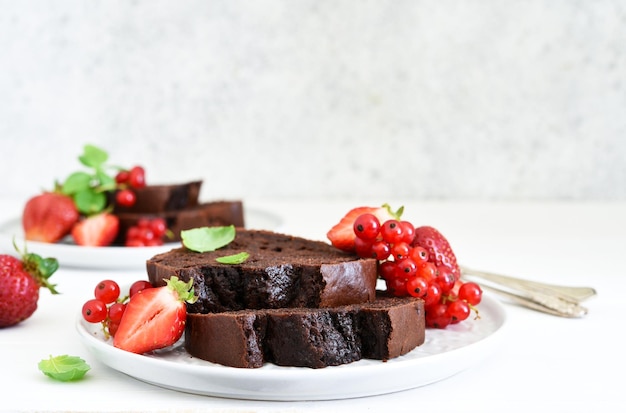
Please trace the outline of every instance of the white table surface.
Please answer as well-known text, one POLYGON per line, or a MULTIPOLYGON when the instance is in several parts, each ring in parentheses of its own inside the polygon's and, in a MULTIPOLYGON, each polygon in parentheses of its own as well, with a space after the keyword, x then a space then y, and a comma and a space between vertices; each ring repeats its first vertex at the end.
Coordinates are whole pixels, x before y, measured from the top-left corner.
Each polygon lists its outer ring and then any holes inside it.
MULTIPOLYGON (((585 302, 590 314, 580 319, 565 319, 536 312, 505 303, 507 318, 500 348, 480 364, 437 383, 398 393, 347 400, 304 402, 266 402, 223 399, 176 392, 144 383, 109 368, 97 361, 78 339, 74 324, 78 312, 98 281, 106 277, 129 282, 146 277, 142 269, 115 271, 62 267, 52 278, 63 294, 54 296, 42 290, 38 310, 31 318, 17 326, 0 330, 0 411, 144 411, 177 412, 215 411, 223 412, 258 411, 456 411, 506 412, 549 411, 614 411, 623 406, 621 376, 626 367, 621 329, 626 276, 623 259, 626 248, 626 204, 536 203, 477 203, 425 202, 400 200, 392 206, 406 205, 405 218, 419 225, 428 224, 439 228, 449 239, 460 262, 468 266, 552 283, 593 286, 599 294, 585 302), (55 382, 37 370, 37 362, 51 355, 68 354, 83 357, 93 367, 83 381, 70 383, 55 382)), ((273 213, 281 218, 280 231, 316 239, 325 239, 325 232, 350 208, 360 204, 379 205, 385 200, 327 202, 244 200, 248 211, 273 213)), ((7 220, 19 216, 24 200, 0 199, 0 219, 7 220)), ((11 246, 1 245, 5 251, 11 246)))

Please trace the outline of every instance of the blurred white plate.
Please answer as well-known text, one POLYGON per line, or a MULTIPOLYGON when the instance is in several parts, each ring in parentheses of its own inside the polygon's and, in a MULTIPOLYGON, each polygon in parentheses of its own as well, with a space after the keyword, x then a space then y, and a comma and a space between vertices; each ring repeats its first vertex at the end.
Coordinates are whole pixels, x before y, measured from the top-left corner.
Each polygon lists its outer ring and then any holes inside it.
POLYGON ((145 355, 139 355, 115 348, 110 341, 105 339, 99 324, 86 323, 79 313, 76 323, 76 328, 83 343, 99 361, 118 371, 150 384, 182 392, 237 399, 293 401, 343 399, 384 394, 423 386, 447 378, 475 365, 492 354, 499 346, 506 317, 502 304, 485 294, 479 308, 481 319, 471 319, 443 330, 427 329, 425 343, 404 356, 384 362, 377 360, 364 360, 340 366, 317 369, 277 366, 269 363, 259 369, 232 368, 212 363, 190 356, 184 349, 183 340, 170 348, 145 355))
MULTIPOLYGON (((59 262, 60 266, 99 269, 133 269, 140 270, 145 269, 145 261, 157 254, 171 250, 180 246, 180 242, 163 244, 163 246, 149 247, 125 247, 121 246, 95 247, 78 246, 70 242, 47 243, 28 241, 26 245, 29 252, 36 253, 44 257, 55 257, 59 262)), ((21 223, 21 218, 15 218, 0 224, 0 251, 14 254, 13 238, 20 249, 24 248, 24 235, 21 223)), ((247 228, 275 230, 281 225, 281 219, 275 215, 265 211, 244 209, 244 218, 247 228)))

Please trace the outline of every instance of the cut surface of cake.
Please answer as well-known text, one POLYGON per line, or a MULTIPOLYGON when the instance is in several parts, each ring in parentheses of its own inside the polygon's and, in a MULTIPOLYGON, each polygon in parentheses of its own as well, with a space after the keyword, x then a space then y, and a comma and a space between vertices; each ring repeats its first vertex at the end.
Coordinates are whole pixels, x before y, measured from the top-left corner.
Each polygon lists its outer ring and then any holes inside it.
POLYGON ((205 314, 188 314, 185 336, 185 347, 192 356, 227 366, 241 368, 258 368, 268 363, 284 366, 320 368, 350 363, 365 358, 385 361, 405 354, 424 343, 425 331, 423 299, 409 297, 399 298, 380 296, 373 302, 327 308, 297 308, 245 310, 205 314))
POLYGON ((194 252, 183 247, 151 257, 146 264, 149 281, 156 286, 164 284, 164 280, 176 276, 184 281, 194 279, 194 288, 199 297, 196 303, 188 305, 188 313, 207 313, 249 309, 302 307, 306 308, 329 307, 374 301, 376 295, 377 263, 376 259, 363 259, 343 252, 326 243, 269 231, 238 229, 234 240, 228 245, 215 251, 202 253, 194 252), (216 261, 217 257, 235 254, 245 251, 251 255, 243 264, 222 264, 216 261))

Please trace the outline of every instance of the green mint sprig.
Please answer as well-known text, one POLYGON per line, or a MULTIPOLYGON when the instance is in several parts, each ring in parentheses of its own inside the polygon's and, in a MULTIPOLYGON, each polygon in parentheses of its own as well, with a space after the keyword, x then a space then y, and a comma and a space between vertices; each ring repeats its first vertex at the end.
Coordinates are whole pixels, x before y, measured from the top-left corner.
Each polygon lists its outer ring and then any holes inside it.
POLYGON ((106 163, 109 157, 108 153, 102 149, 92 145, 88 144, 84 146, 83 152, 78 158, 81 164, 90 169, 87 171, 78 171, 70 174, 64 182, 58 185, 61 193, 72 197, 79 212, 85 215, 92 215, 101 212, 107 207, 108 203, 107 193, 116 189, 117 184, 114 177, 108 173, 108 169, 114 168, 106 163))

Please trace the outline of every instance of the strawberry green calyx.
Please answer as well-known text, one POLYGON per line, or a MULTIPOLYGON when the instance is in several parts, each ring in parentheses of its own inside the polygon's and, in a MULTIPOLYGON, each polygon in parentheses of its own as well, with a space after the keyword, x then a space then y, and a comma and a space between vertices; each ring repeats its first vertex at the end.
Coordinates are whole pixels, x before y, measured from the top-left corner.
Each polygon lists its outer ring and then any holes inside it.
POLYGON ((195 295, 193 287, 193 280, 190 280, 186 283, 181 280, 175 276, 173 276, 169 279, 165 280, 167 287, 176 293, 178 297, 179 301, 184 302, 191 304, 195 303, 197 301, 198 297, 195 295))
POLYGON ((60 294, 56 289, 56 284, 50 284, 49 279, 53 273, 59 268, 59 264, 57 258, 44 258, 37 254, 28 252, 25 245, 23 252, 18 247, 13 239, 13 244, 16 251, 20 254, 24 269, 35 279, 40 286, 46 288, 53 294, 60 294))
POLYGON ((402 215, 404 211, 404 206, 401 206, 397 211, 393 211, 390 205, 386 203, 381 206, 386 209, 389 213, 391 215, 397 220, 400 220, 402 215))

